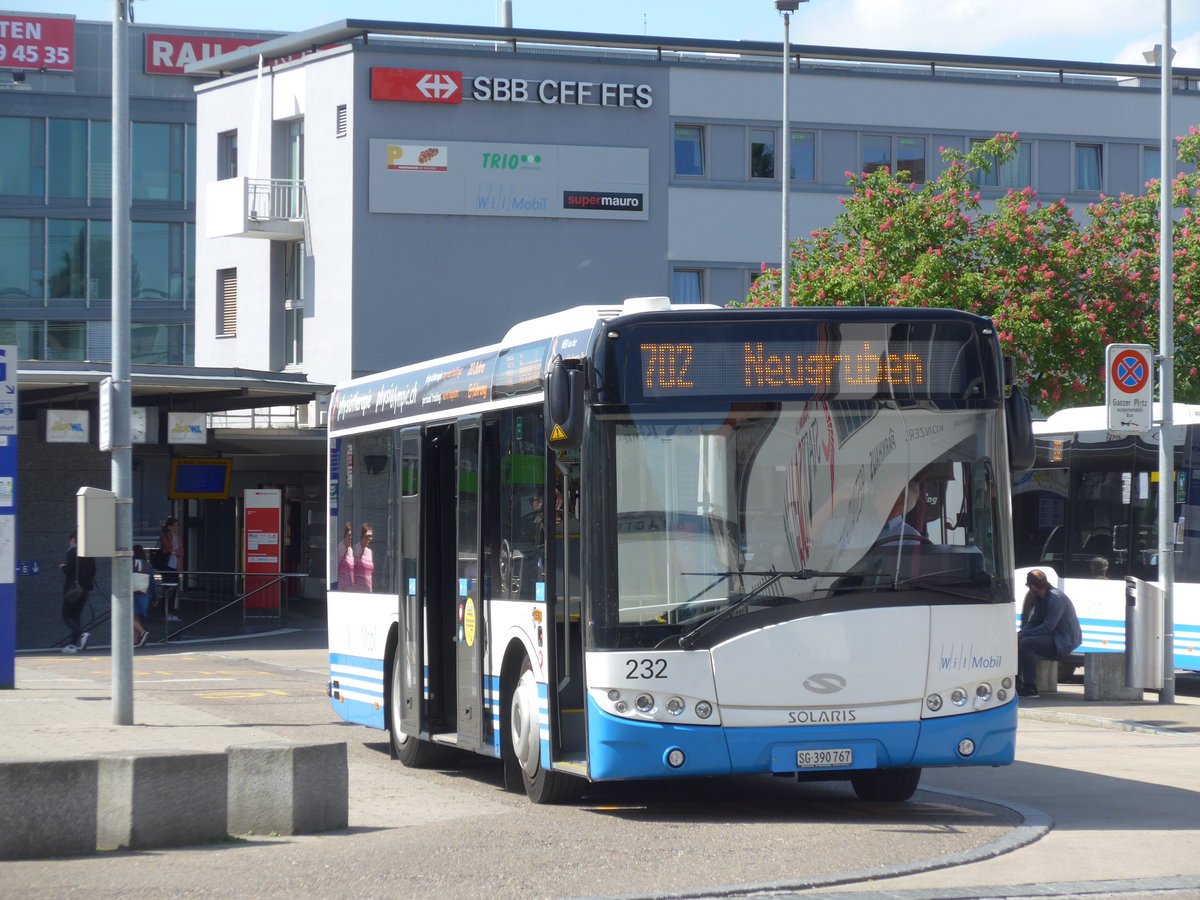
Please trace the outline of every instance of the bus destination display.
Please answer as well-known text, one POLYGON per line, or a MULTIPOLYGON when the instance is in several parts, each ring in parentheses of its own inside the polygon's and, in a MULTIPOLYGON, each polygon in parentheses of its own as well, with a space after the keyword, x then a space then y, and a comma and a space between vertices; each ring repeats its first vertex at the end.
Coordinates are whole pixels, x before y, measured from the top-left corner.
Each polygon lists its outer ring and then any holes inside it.
POLYGON ((848 340, 790 341, 775 340, 644 342, 639 343, 642 397, 660 399, 689 396, 770 396, 791 395, 849 398, 889 397, 966 396, 962 365, 963 343, 938 340, 897 344, 886 339, 854 339, 848 340))

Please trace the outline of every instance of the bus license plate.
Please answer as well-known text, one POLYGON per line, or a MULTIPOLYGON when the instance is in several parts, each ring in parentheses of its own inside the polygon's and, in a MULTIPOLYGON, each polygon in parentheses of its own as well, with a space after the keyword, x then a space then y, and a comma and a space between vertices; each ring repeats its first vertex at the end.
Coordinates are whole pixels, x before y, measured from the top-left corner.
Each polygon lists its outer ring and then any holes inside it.
POLYGON ((838 748, 836 749, 804 750, 798 750, 796 754, 798 768, 837 767, 849 766, 853 764, 853 751, 849 748, 838 748))

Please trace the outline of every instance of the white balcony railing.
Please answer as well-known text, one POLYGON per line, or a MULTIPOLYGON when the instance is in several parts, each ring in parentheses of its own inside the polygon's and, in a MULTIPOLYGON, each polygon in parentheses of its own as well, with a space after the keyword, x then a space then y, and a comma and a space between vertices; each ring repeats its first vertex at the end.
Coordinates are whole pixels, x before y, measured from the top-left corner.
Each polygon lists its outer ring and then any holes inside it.
POLYGON ((305 185, 303 181, 291 179, 268 179, 237 177, 209 183, 207 187, 206 236, 211 237, 236 236, 291 241, 304 239, 307 216, 305 185))
POLYGON ((289 221, 303 220, 305 213, 305 201, 304 182, 290 179, 246 179, 248 215, 252 221, 284 220, 289 221))

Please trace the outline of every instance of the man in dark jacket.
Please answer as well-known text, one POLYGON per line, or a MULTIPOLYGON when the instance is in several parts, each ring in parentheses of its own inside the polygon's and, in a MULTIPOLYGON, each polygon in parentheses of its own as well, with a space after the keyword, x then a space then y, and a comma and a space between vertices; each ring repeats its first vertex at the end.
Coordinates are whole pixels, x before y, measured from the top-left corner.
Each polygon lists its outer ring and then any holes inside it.
POLYGON ((1018 697, 1035 698, 1039 696, 1036 687, 1036 663, 1038 659, 1060 660, 1073 652, 1082 642, 1080 626, 1071 600, 1061 591, 1051 586, 1043 570, 1033 569, 1028 574, 1026 584, 1034 598, 1032 611, 1018 632, 1018 672, 1017 687, 1018 697))

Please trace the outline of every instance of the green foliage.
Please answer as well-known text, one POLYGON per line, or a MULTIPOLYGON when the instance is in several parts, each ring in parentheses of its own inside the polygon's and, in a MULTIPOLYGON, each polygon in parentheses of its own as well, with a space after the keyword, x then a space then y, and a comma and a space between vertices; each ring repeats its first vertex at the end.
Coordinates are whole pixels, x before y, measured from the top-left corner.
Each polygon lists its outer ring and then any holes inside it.
MULTIPOLYGON (((1151 181, 1145 194, 1104 198, 1089 207, 1086 222, 1079 223, 1063 199, 1044 206, 1031 188, 1010 192, 985 213, 972 176, 1010 158, 1017 148, 1016 134, 1000 134, 965 153, 943 149, 944 169, 920 189, 885 169, 847 177, 851 193, 833 224, 793 243, 789 265, 789 295, 794 305, 930 307, 957 308, 993 318, 1006 352, 1018 360, 1018 379, 1044 411, 1103 401, 1105 348, 1110 342, 1158 344, 1158 181, 1151 181)), ((1174 294, 1177 400, 1200 403, 1200 315, 1195 300, 1200 287, 1200 136, 1195 128, 1179 142, 1179 158, 1190 169, 1173 182, 1174 204, 1180 211, 1174 230, 1174 294)), ((766 269, 741 306, 776 306, 779 302, 779 271, 766 269)))

